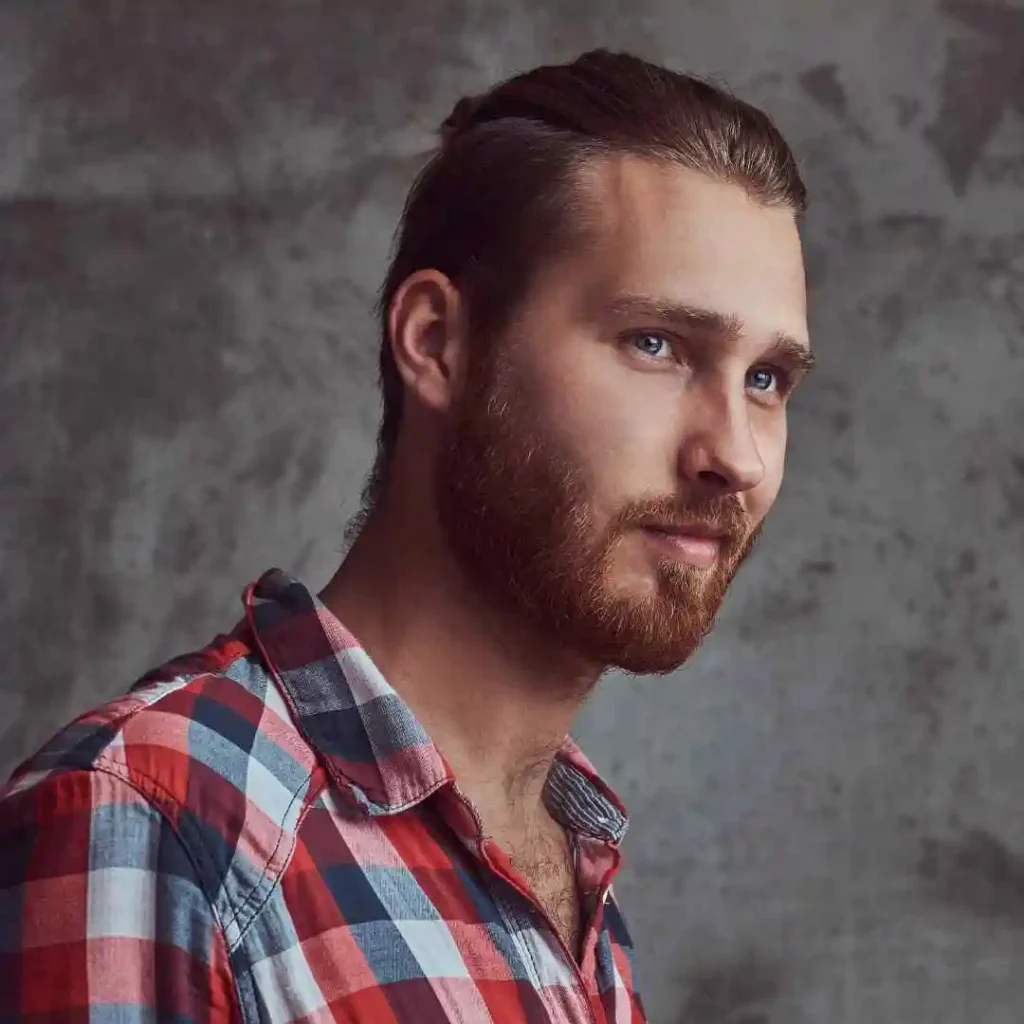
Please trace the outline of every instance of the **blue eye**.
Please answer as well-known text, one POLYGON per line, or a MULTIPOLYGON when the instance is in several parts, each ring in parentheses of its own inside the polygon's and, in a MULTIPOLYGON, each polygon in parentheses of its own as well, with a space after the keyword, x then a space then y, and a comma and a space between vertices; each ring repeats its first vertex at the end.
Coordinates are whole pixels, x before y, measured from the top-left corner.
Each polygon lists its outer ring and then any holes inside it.
POLYGON ((763 367, 752 370, 748 375, 748 379, 750 386, 761 392, 768 392, 780 390, 780 384, 776 371, 763 367))
POLYGON ((630 340, 641 353, 653 359, 660 359, 671 354, 671 343, 665 336, 651 332, 642 332, 631 336, 630 340))

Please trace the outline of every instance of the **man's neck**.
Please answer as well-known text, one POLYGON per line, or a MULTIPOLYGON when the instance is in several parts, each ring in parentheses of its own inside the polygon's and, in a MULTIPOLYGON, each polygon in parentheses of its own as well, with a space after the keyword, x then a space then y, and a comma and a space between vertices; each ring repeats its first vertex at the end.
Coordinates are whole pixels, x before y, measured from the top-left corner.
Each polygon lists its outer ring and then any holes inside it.
POLYGON ((418 517, 416 523, 398 522, 381 510, 370 517, 344 562, 319 597, 355 637, 422 724, 452 768, 462 789, 496 818, 530 818, 538 811, 546 773, 582 704, 598 678, 599 670, 580 662, 481 598, 447 555, 436 533, 418 517))

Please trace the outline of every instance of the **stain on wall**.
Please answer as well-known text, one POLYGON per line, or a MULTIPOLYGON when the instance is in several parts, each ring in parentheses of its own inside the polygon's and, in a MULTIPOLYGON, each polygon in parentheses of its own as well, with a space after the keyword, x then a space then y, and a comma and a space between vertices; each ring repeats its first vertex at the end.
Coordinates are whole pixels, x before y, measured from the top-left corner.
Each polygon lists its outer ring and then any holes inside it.
POLYGON ((947 15, 971 30, 966 36, 949 39, 941 85, 941 103, 936 120, 925 130, 925 135, 935 148, 946 170, 953 189, 960 195, 964 193, 972 171, 992 135, 1011 112, 1024 113, 1024 9, 995 4, 945 0, 942 6, 947 15))
POLYGON ((923 840, 917 874, 931 897, 948 906, 983 919, 994 919, 1004 921, 1018 928, 1024 928, 1024 856, 1010 849, 1004 841, 984 829, 974 829, 954 838, 930 838, 923 840))
POLYGON ((687 993, 682 1011, 677 1020, 677 1024, 771 1024, 771 1007, 782 989, 783 971, 776 963, 765 957, 749 953, 732 962, 717 964, 694 972, 687 980, 687 993))

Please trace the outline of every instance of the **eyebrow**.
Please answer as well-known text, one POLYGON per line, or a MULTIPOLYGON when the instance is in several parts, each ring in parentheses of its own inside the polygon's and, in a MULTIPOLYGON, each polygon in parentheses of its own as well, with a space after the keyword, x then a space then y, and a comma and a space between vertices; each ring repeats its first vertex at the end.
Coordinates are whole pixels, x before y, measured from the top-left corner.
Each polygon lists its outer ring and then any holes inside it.
MULTIPOLYGON (((734 341, 742 335, 745 324, 737 315, 685 304, 675 303, 644 295, 622 295, 605 304, 605 312, 611 316, 623 318, 648 318, 686 330, 696 331, 734 341)), ((762 357, 785 363, 788 369, 802 376, 810 372, 815 364, 815 358, 808 346, 785 332, 779 331, 772 335, 770 345, 762 357)))

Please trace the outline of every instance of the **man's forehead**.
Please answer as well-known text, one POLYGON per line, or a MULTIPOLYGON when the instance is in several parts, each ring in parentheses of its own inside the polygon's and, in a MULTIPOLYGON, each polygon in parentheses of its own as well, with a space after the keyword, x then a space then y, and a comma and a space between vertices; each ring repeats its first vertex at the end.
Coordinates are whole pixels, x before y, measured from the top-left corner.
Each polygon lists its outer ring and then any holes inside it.
POLYGON ((679 217, 699 214, 709 203, 736 202, 762 209, 742 185, 720 179, 667 158, 655 158, 629 153, 603 155, 590 163, 582 176, 582 184, 589 197, 595 201, 595 210, 601 214, 600 221, 609 230, 638 226, 648 221, 661 222, 667 214, 679 217))
POLYGON ((766 207, 755 200, 739 185, 724 183, 667 161, 628 156, 605 159, 592 170, 593 180, 587 185, 590 224, 585 243, 570 255, 579 274, 603 301, 612 293, 640 292, 662 303, 703 307, 748 319, 751 304, 768 314, 771 306, 778 306, 776 327, 806 340, 806 288, 801 243, 794 211, 783 207, 766 207))

